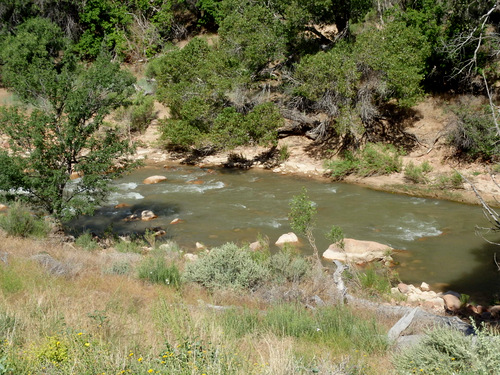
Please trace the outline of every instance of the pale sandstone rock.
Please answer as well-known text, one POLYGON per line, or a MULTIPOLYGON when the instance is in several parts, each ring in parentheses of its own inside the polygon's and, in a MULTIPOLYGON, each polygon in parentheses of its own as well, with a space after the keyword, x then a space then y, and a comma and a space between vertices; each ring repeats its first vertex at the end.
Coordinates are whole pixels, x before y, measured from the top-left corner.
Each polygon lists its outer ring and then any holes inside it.
POLYGON ((420 289, 423 291, 429 291, 430 289, 429 285, 427 283, 423 282, 422 283, 420 286, 420 289))
POLYGON ((249 249, 253 251, 257 251, 262 249, 262 246, 260 242, 258 241, 256 241, 249 244, 249 249))
POLYGON ((444 301, 446 309, 452 311, 457 311, 459 310, 461 306, 461 302, 459 298, 455 295, 451 294, 445 294, 441 297, 444 301))
POLYGON ((142 182, 145 184, 154 184, 162 182, 168 179, 164 176, 154 175, 156 176, 151 176, 147 178, 142 182))
POLYGON ((189 261, 194 261, 198 260, 198 256, 197 254, 187 253, 185 255, 184 253, 184 258, 189 261))
POLYGON ((289 232, 289 233, 281 235, 277 241, 276 240, 275 245, 280 246, 285 244, 286 243, 299 243, 299 239, 298 238, 293 232, 289 232))
POLYGON ((178 224, 182 222, 182 220, 178 218, 173 219, 170 223, 171 225, 178 224))
POLYGON ((335 244, 330 245, 328 249, 323 254, 323 258, 330 260, 338 260, 344 262, 366 263, 376 260, 383 260, 387 258, 389 253, 394 249, 386 245, 372 241, 363 241, 346 238, 344 241, 344 247, 343 249, 335 244))

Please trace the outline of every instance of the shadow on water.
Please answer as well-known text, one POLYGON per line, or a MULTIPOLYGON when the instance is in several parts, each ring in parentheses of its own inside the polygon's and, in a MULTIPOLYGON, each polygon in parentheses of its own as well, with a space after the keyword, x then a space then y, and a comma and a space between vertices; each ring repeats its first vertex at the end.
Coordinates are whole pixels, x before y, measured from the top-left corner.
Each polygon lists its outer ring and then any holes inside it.
MULTIPOLYGON (((485 304, 497 304, 500 299, 500 271, 494 260, 494 254, 498 252, 497 259, 500 259, 500 246, 489 243, 485 241, 483 245, 469 250, 477 261, 468 271, 457 274, 456 279, 449 282, 448 289, 464 294, 469 294, 472 302, 485 304)), ((500 238, 496 241, 500 243, 500 238)))
POLYGON ((108 233, 112 233, 119 236, 134 235, 143 235, 147 229, 156 231, 161 229, 166 230, 168 235, 163 236, 161 240, 171 239, 171 235, 168 233, 167 228, 168 223, 160 220, 144 221, 139 220, 131 221, 125 220, 132 215, 137 215, 140 219, 142 211, 149 210, 153 212, 160 217, 166 217, 175 215, 181 211, 180 205, 168 203, 150 202, 142 202, 121 208, 116 208, 112 206, 106 206, 96 210, 93 216, 81 216, 72 220, 65 224, 65 232, 76 237, 85 232, 90 232, 98 236, 104 235, 108 233))

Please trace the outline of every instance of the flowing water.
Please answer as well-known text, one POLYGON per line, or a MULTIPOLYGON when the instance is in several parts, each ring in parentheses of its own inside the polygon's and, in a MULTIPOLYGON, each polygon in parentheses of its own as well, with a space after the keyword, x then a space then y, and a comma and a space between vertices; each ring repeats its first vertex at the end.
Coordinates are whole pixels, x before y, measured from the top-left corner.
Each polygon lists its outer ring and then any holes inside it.
MULTIPOLYGON (((471 295, 478 301, 488 302, 500 292, 500 274, 493 259, 494 254, 499 248, 486 242, 475 234, 475 225, 488 225, 480 207, 438 200, 411 197, 375 191, 357 186, 340 183, 328 183, 304 178, 278 175, 267 171, 253 170, 249 171, 187 167, 173 167, 167 170, 162 168, 143 168, 116 182, 117 192, 112 195, 108 204, 91 217, 81 218, 72 224, 80 230, 101 231, 111 225, 114 231, 120 233, 141 232, 148 228, 161 227, 167 231, 165 238, 172 239, 182 246, 194 250, 196 241, 211 247, 227 242, 247 243, 255 241, 258 235, 267 236, 272 244, 282 234, 291 231, 287 218, 290 199, 306 188, 309 197, 317 207, 317 222, 315 235, 320 253, 329 246, 323 234, 334 224, 340 226, 347 237, 380 242, 400 250, 394 257, 399 264, 396 269, 404 282, 420 284, 424 280, 436 289, 451 289, 471 295), (133 213, 139 213, 146 209, 151 210, 160 217, 150 222, 124 222, 124 218, 133 213), (166 175, 168 180, 158 184, 146 185, 141 182, 150 175, 166 175), (117 203, 128 203, 132 207, 121 209, 113 208, 117 203), (181 223, 174 225, 168 224, 175 218, 182 219, 181 223)), ((305 253, 311 253, 311 249, 305 243, 300 249, 305 253)), ((500 241, 500 237, 489 239, 500 241)))

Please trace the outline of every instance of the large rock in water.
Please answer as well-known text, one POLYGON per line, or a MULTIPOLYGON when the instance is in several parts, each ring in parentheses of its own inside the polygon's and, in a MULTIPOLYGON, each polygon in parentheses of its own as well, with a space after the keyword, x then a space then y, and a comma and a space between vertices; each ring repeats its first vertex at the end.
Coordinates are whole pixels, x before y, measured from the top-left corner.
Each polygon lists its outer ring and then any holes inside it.
POLYGON ((363 241, 346 238, 344 241, 344 249, 335 244, 330 245, 328 249, 323 254, 323 258, 330 260, 338 260, 344 262, 365 263, 377 260, 384 260, 388 258, 393 249, 386 245, 372 241, 363 241))
POLYGON ((155 184, 164 181, 168 179, 164 176, 154 175, 156 176, 151 176, 147 178, 142 182, 145 184, 155 184))

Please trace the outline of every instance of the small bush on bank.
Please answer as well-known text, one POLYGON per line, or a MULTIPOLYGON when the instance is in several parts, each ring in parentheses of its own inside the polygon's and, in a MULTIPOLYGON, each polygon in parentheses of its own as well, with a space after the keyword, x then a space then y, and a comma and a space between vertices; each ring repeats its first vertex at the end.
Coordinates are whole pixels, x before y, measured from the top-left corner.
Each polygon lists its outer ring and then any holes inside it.
POLYGON ((476 330, 477 337, 466 336, 460 332, 442 328, 428 333, 421 343, 414 347, 403 351, 395 356, 393 361, 398 374, 423 374, 446 375, 452 374, 461 375, 471 374, 478 375, 496 374, 500 366, 500 336, 496 335, 489 329, 476 330))
POLYGON ((199 258, 197 261, 187 264, 183 276, 184 281, 189 282, 196 282, 210 289, 218 288, 253 289, 266 280, 269 273, 265 267, 252 259, 251 252, 246 248, 241 248, 233 243, 226 244, 212 249, 209 254, 199 258))
POLYGON ((435 182, 436 187, 444 189, 445 188, 462 189, 463 187, 463 183, 464 181, 462 176, 456 171, 455 171, 448 174, 442 174, 438 176, 435 182))
POLYGON ((20 237, 32 237, 41 238, 46 237, 50 230, 50 226, 43 218, 39 218, 33 215, 26 206, 25 207, 22 203, 16 202, 10 208, 5 215, 0 215, 0 228, 6 231, 9 236, 20 237))
POLYGON ((426 176, 426 174, 433 170, 432 169, 431 165, 426 161, 420 165, 416 165, 412 162, 409 162, 406 166, 404 172, 404 176, 406 180, 414 183, 418 183, 423 184, 428 183, 428 179, 426 176))
POLYGON ((401 156, 397 149, 391 145, 368 143, 363 150, 355 154, 351 153, 346 153, 343 159, 327 162, 325 166, 330 170, 330 176, 337 180, 345 178, 348 175, 353 173, 363 177, 379 175, 383 175, 400 172, 402 168, 402 163, 401 156))
POLYGON ((85 250, 89 251, 93 251, 99 249, 99 245, 93 237, 91 233, 89 232, 85 232, 76 239, 75 244, 77 246, 85 250))
POLYGON ((154 257, 147 257, 138 265, 138 276, 140 279, 148 281, 152 283, 163 284, 175 287, 179 287, 181 282, 181 276, 178 267, 174 264, 168 265, 163 257, 156 256, 154 257))
POLYGON ((487 106, 478 109, 466 102, 456 106, 451 107, 451 110, 455 116, 451 123, 451 130, 448 135, 448 140, 450 144, 456 148, 458 152, 473 158, 493 159, 500 157, 500 146, 498 142, 498 138, 491 114, 491 109, 487 106))
POLYGON ((290 282, 299 282, 311 271, 311 264, 303 257, 294 255, 290 250, 285 248, 269 257, 268 266, 272 275, 277 282, 289 281, 290 282))

